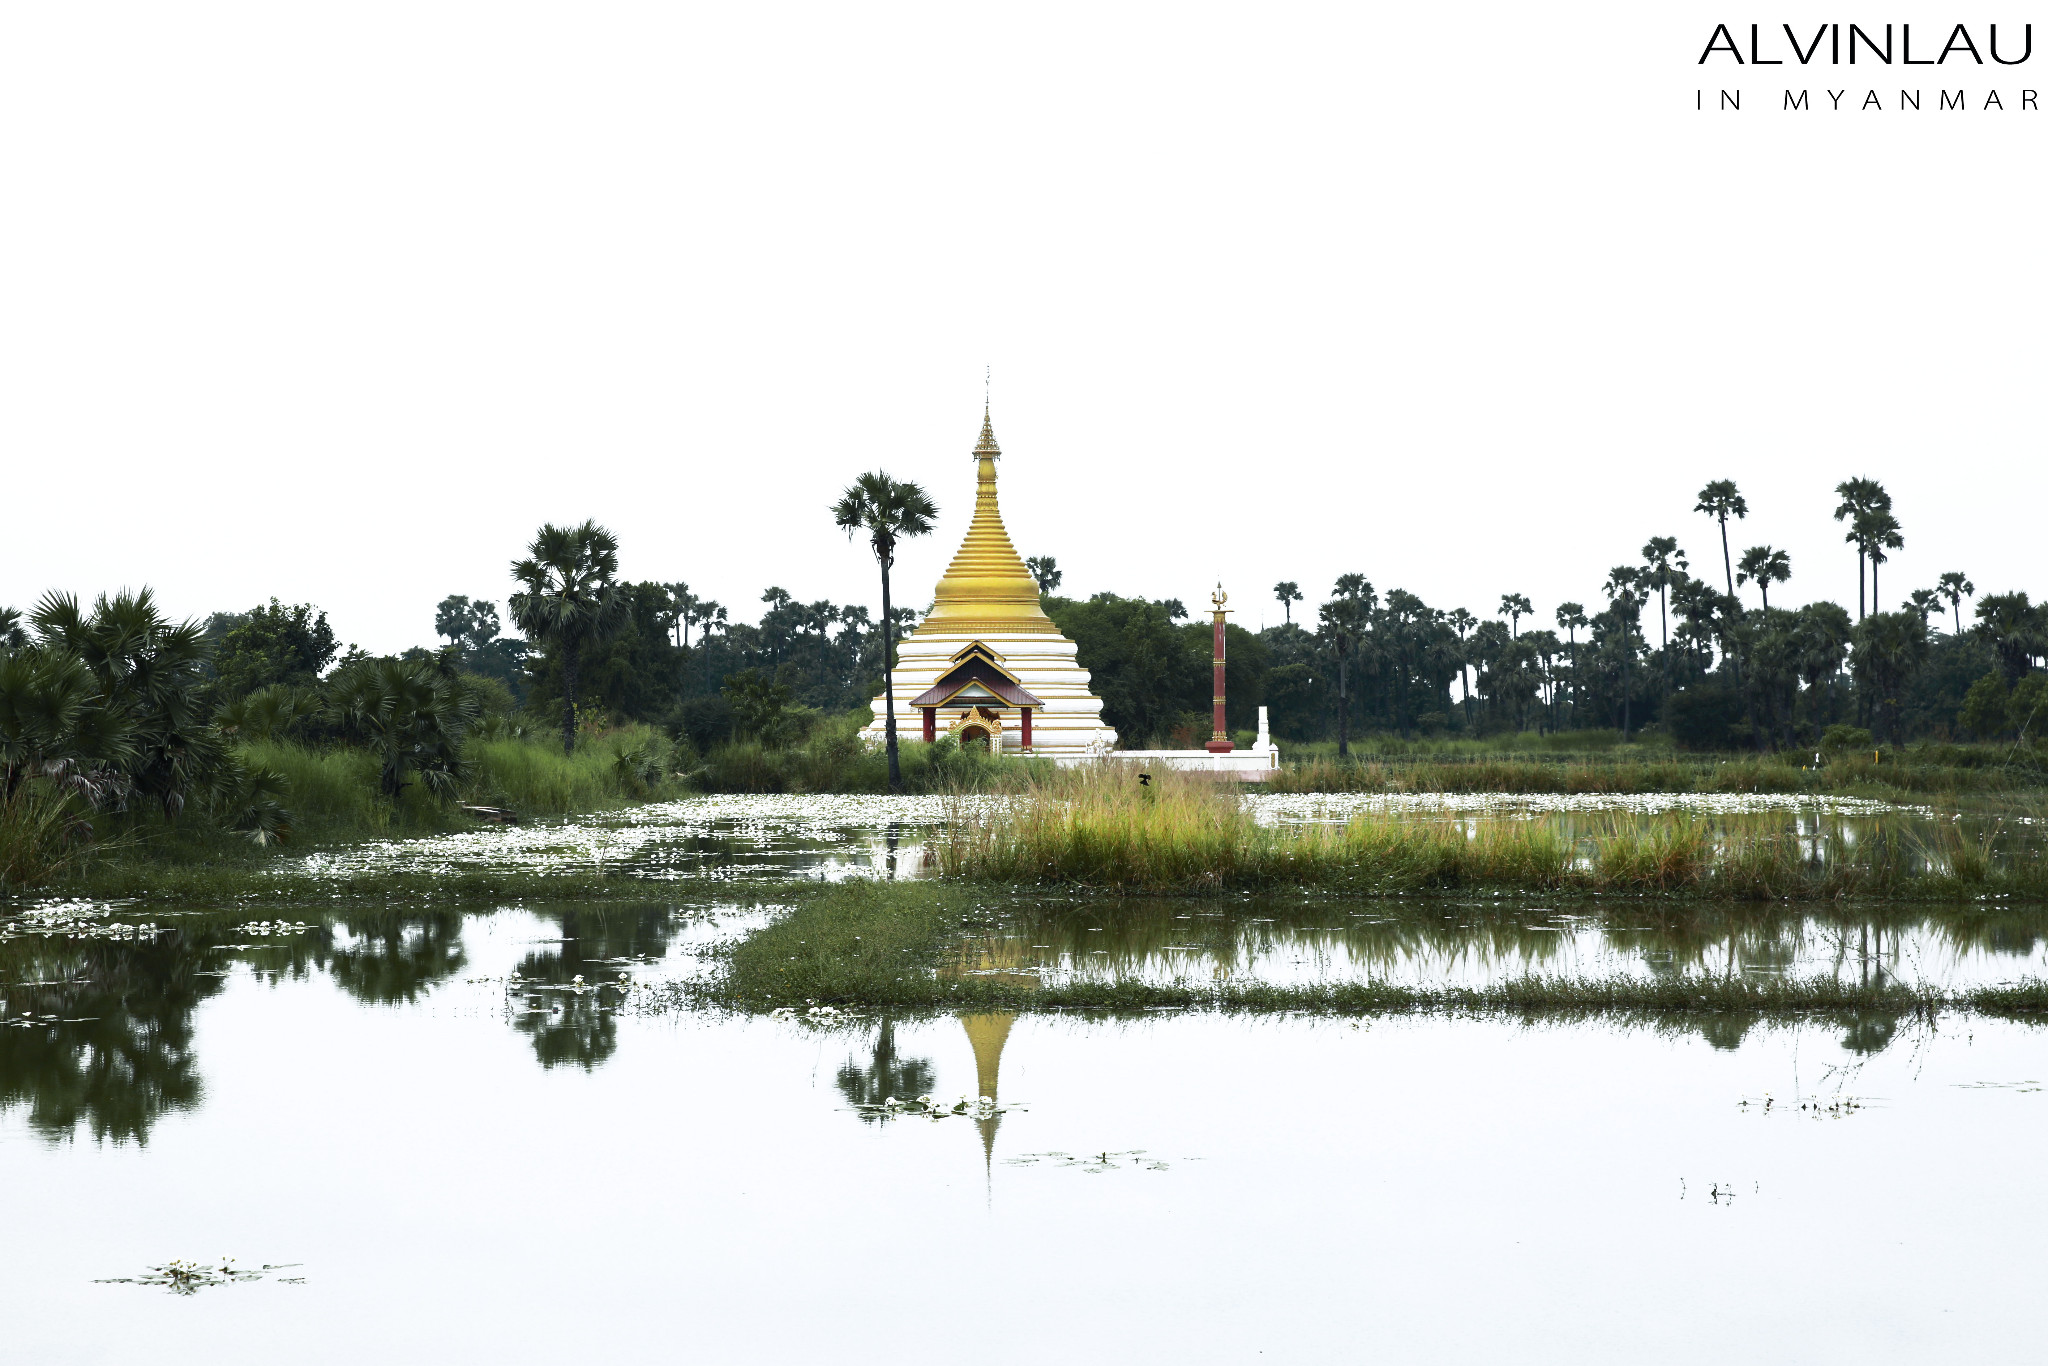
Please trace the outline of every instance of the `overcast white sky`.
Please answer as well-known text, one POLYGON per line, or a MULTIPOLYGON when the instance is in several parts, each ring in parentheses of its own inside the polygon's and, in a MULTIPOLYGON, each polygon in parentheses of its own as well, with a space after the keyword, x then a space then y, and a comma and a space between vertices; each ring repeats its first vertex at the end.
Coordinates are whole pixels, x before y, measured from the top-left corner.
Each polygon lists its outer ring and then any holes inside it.
POLYGON ((1855 562, 1830 514, 1837 481, 1867 473, 1891 487, 1908 542, 1883 579, 1885 605, 1959 567, 1983 590, 2042 589, 2042 149, 2048 114, 1893 112, 1896 87, 2048 88, 2048 52, 2021 68, 1793 72, 1790 83, 1880 88, 1885 113, 1777 113, 1778 70, 1752 82, 1742 115, 1695 113, 1691 91, 1738 83, 1694 64, 1716 20, 2000 20, 2011 35, 2036 14, 1845 13, 1800 3, 1755 16, 1679 6, 457 5, 12 5, 0 21, 1 604, 149 582, 178 614, 245 608, 270 596, 322 605, 342 638, 382 651, 431 641, 433 604, 447 593, 503 597, 510 562, 540 522, 596 518, 619 532, 628 576, 686 581, 752 620, 763 588, 873 604, 873 562, 832 529, 826 508, 853 473, 877 466, 926 484, 944 513, 938 534, 902 553, 900 600, 923 602, 966 525, 985 365, 992 367, 1006 519, 1022 553, 1057 555, 1068 590, 1201 598, 1219 574, 1254 627, 1283 577, 1318 595, 1343 571, 1485 613, 1505 591, 1596 604, 1603 573, 1663 533, 1719 572, 1711 524, 1689 510, 1704 480, 1736 478, 1752 509, 1735 542, 1790 549, 1789 601, 1854 600, 1855 562))

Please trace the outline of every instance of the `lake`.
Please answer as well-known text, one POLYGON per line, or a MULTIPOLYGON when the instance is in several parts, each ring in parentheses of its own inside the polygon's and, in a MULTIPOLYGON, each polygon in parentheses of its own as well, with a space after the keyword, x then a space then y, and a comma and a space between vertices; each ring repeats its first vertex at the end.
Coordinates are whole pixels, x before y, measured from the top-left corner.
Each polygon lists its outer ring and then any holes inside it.
MULTIPOLYGON (((1 1252, 10 1361, 528 1362, 574 1355, 743 1362, 889 1361, 944 1353, 1002 1362, 2023 1360, 2039 1349, 2048 1031, 1958 1014, 1788 1023, 1704 1015, 1633 1027, 1420 1015, 1352 1020, 1302 1016, 990 1014, 897 1020, 837 1013, 745 1017, 676 1007, 665 986, 708 970, 705 955, 774 915, 773 899, 722 900, 717 879, 651 882, 646 903, 399 912, 42 905, 0 942, 0 1168, 11 1200, 1 1252), (225 1284, 132 1284, 173 1259, 271 1270, 225 1284)), ((958 969, 1038 977, 1110 972, 1287 981, 1346 974, 1461 983, 1527 973, 1833 973, 1958 984, 2038 978, 2040 908, 1982 906, 1661 912, 1468 902, 1427 907, 1249 899, 1034 905, 960 949, 958 969)), ((793 878, 873 870, 887 831, 855 818, 727 836, 739 851, 773 845, 793 878)))

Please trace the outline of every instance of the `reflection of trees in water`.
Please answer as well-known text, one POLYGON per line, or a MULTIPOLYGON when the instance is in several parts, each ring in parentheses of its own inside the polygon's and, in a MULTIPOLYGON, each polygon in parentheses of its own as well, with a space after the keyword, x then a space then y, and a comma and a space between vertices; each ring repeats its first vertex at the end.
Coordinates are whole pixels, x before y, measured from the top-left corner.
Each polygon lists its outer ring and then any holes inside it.
MULTIPOLYGON (((879 1023, 868 1061, 864 1066, 858 1057, 850 1057, 838 1070, 835 1080, 838 1088, 850 1103, 859 1106, 877 1106, 889 1098, 910 1099, 930 1093, 936 1075, 931 1060, 926 1058, 903 1058, 897 1053, 891 1019, 884 1017, 879 1023)), ((862 1122, 874 1122, 879 1118, 876 1114, 862 1111, 862 1122)))
POLYGON ((588 991, 559 990, 535 992, 524 997, 530 1011, 515 1017, 515 1027, 530 1036, 536 1056, 543 1066, 576 1065, 588 1070, 607 1060, 617 1047, 615 1011, 617 994, 599 988, 618 979, 622 960, 656 959, 666 953, 678 926, 671 910, 660 905, 640 908, 563 908, 538 912, 558 924, 562 940, 527 955, 516 971, 525 983, 568 987, 581 975, 588 991))
POLYGON ((1894 1041, 1905 1014, 1901 1012, 1854 1011, 1841 1022, 1846 1026, 1841 1046, 1852 1052, 1868 1055, 1882 1051, 1894 1041))
MULTIPOLYGON (((198 916, 137 943, 30 935, 0 943, 0 991, 7 1017, 54 1016, 54 1022, 0 1027, 0 1114, 25 1108, 30 1129, 53 1140, 71 1137, 82 1124, 97 1140, 144 1143, 159 1116, 199 1104, 203 1089, 193 1042, 195 1008, 221 991, 220 971, 244 962, 261 978, 303 978, 323 971, 358 1001, 380 1004, 411 1002, 469 965, 462 941, 466 912, 355 914, 339 923, 339 933, 319 929, 287 939, 259 942, 235 955, 214 952, 221 946, 250 944, 239 920, 210 927, 198 916)), ((656 957, 665 953, 676 928, 670 911, 653 909, 556 912, 564 942, 527 956, 520 973, 532 981, 566 985, 579 973, 593 983, 615 980, 618 966, 591 960, 656 957)), ((594 991, 540 993, 543 1012, 518 1019, 544 1067, 570 1062, 593 1068, 617 1046, 611 1010, 594 991)))
POLYGON ((194 1009, 221 989, 220 977, 205 974, 207 949, 226 940, 223 934, 176 929, 139 943, 28 938, 0 946, 0 981, 4 981, 8 1015, 53 1015, 66 1022, 0 1029, 0 1113, 26 1106, 30 1128, 50 1140, 70 1138, 82 1123, 96 1140, 146 1143, 152 1124, 163 1114, 197 1105, 203 1089, 192 1047, 194 1009))
POLYGON ((460 937, 466 916, 459 911, 425 913, 383 914, 351 917, 338 922, 348 941, 335 947, 330 939, 317 960, 334 981, 357 1000, 379 1004, 412 1003, 428 988, 462 970, 468 963, 460 937))

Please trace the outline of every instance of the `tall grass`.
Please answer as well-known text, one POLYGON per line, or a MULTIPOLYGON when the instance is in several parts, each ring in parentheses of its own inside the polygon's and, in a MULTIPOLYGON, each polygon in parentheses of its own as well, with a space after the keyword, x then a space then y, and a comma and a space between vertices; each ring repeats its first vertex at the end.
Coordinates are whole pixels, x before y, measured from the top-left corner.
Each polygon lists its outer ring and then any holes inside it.
MULTIPOLYGON (((667 741, 648 727, 630 727, 585 740, 573 754, 564 754, 553 737, 496 736, 471 738, 463 752, 466 770, 458 792, 458 802, 509 808, 523 816, 564 815, 662 795, 670 790, 667 741)), ((288 740, 250 741, 241 748, 245 763, 277 772, 286 780, 288 805, 301 838, 334 838, 446 827, 469 819, 416 784, 406 786, 394 801, 379 792, 379 757, 365 749, 349 747, 310 748, 288 740)))
MULTIPOLYGON (((887 790, 887 757, 879 747, 870 748, 859 733, 864 720, 837 718, 816 728, 806 740, 788 747, 770 748, 750 739, 713 745, 701 765, 685 773, 691 783, 712 792, 785 793, 883 792, 887 790)), ((900 743, 899 764, 907 792, 932 793, 1014 786, 1035 776, 1044 780, 1054 771, 1051 760, 996 756, 977 750, 962 750, 948 738, 932 744, 900 743)))
POLYGON ((1576 752, 1560 747, 1532 752, 1482 748, 1485 742, 1443 742, 1433 750, 1418 742, 1406 749, 1358 750, 1350 760, 1340 760, 1324 746, 1286 746, 1286 765, 1268 784, 1268 790, 1301 792, 1336 791, 1576 793, 1864 791, 1887 790, 1927 794, 2016 791, 2048 785, 2048 774, 2034 758, 1992 747, 1924 746, 1905 750, 1832 756, 1817 766, 1810 751, 1722 756, 1674 753, 1668 749, 1576 752))
POLYGON ((1172 894, 1306 887, 1365 894, 1458 890, 1646 893, 1739 899, 1809 899, 1865 895, 1903 897, 2048 896, 2048 869, 2032 846, 2007 859, 1993 858, 1991 837, 1968 841, 1959 829, 1938 823, 1930 833, 1877 820, 1852 841, 1838 828, 1816 838, 1783 816, 1744 816, 1710 820, 1687 813, 1453 817, 1367 812, 1341 824, 1261 825, 1233 790, 1168 770, 1141 787, 1129 766, 1107 763, 1056 772, 1004 805, 960 803, 935 849, 940 873, 956 879, 1172 894))
POLYGON ((1793 766, 1753 758, 1735 761, 1662 757, 1620 760, 1591 759, 1563 762, 1526 758, 1478 757, 1468 760, 1429 759, 1413 761, 1311 759, 1287 764, 1267 785, 1268 790, 1296 792, 1374 791, 1407 792, 1496 792, 1586 794, 1626 794, 1660 792, 1792 792, 1820 786, 1820 779, 1793 766))
POLYGON ((96 851, 83 805, 78 799, 34 780, 23 782, 12 794, 0 799, 0 892, 39 886, 83 866, 96 851))

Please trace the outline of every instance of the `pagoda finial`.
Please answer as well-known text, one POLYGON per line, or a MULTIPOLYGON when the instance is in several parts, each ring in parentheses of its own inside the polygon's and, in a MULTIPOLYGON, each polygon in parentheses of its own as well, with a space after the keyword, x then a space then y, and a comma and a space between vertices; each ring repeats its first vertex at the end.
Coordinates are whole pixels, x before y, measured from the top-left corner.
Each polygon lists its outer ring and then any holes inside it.
POLYGON ((993 433, 988 394, 985 388, 985 398, 984 421, 978 442, 973 453, 976 458, 1000 456, 1001 452, 993 433))

